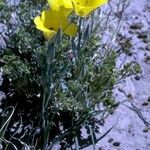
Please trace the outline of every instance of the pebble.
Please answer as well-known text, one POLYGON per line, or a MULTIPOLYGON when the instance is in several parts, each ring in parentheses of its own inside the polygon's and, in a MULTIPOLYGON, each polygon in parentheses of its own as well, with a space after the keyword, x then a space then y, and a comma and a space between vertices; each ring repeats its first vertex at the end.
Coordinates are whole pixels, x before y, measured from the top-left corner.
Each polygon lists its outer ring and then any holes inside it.
POLYGON ((144 133, 147 133, 149 130, 148 126, 147 128, 146 126, 143 130, 144 133))
POLYGON ((114 141, 113 146, 119 147, 117 146, 120 146, 120 142, 115 142, 114 141))
POLYGON ((148 97, 147 101, 150 102, 150 97, 148 97))
POLYGON ((141 29, 143 26, 143 24, 141 23, 136 23, 131 25, 130 24, 130 29, 137 30, 137 29, 141 29))
POLYGON ((137 74, 135 77, 135 80, 140 80, 140 78, 137 74))
POLYGON ((113 139, 111 137, 108 141, 109 143, 113 142, 113 139))
POLYGON ((129 30, 129 34, 133 34, 135 33, 131 30, 129 30))
POLYGON ((114 110, 110 110, 109 114, 110 112, 110 115, 112 115, 114 114, 114 110))
POLYGON ((127 99, 128 97, 131 101, 133 98, 133 96, 130 92, 127 96, 127 99))
POLYGON ((149 43, 146 47, 146 50, 150 51, 150 45, 149 43))
POLYGON ((149 103, 147 102, 145 102, 141 105, 144 106, 148 106, 149 103))
POLYGON ((138 38, 141 39, 146 39, 147 37, 147 32, 140 32, 142 33, 138 33, 138 38))
POLYGON ((145 63, 149 63, 150 61, 150 56, 146 56, 144 61, 145 63))

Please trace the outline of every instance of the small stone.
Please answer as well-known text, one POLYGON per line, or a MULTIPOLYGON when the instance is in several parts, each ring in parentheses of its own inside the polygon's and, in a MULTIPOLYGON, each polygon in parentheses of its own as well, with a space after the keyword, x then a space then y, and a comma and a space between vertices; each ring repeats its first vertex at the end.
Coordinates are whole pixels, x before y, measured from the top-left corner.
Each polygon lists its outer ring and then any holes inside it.
POLYGON ((124 90, 123 89, 119 87, 118 90, 119 92, 124 93, 124 90))
POLYGON ((113 139, 111 137, 108 141, 109 143, 113 142, 113 139))
POLYGON ((147 101, 150 102, 150 97, 148 97, 147 101))
POLYGON ((140 80, 140 78, 137 74, 135 77, 135 80, 140 80))
POLYGON ((141 29, 143 26, 143 24, 141 23, 136 23, 131 25, 130 24, 130 29, 137 30, 137 29, 141 29))
POLYGON ((149 43, 146 47, 146 50, 150 51, 150 45, 149 43))
POLYGON ((148 126, 147 128, 146 126, 143 130, 144 133, 147 133, 149 130, 148 126))
POLYGON ((130 92, 127 96, 127 98, 131 99, 132 101, 133 97, 133 96, 130 92))
POLYGON ((99 147, 98 150, 104 150, 103 147, 99 147))
POLYGON ((146 63, 150 63, 150 56, 146 56, 144 62, 146 63))
POLYGON ((133 54, 134 53, 130 51, 126 54, 128 54, 128 56, 132 56, 133 54))
POLYGON ((120 142, 115 142, 114 141, 113 146, 119 147, 117 146, 120 146, 120 142))
POLYGON ((147 56, 147 53, 144 53, 144 56, 147 56))
POLYGON ((133 34, 135 33, 131 30, 129 30, 130 35, 131 34, 133 34))
POLYGON ((147 32, 141 32, 140 34, 139 32, 138 38, 141 39, 146 39, 147 37, 147 32))
POLYGON ((149 103, 147 102, 145 102, 141 105, 144 106, 148 106, 149 103))
POLYGON ((135 136, 135 133, 132 133, 132 136, 135 136))

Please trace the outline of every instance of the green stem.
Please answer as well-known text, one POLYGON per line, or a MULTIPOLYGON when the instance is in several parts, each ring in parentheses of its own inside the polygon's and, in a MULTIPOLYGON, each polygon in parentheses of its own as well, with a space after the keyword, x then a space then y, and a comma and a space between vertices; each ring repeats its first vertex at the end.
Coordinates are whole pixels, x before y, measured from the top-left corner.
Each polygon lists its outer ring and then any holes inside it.
POLYGON ((79 58, 80 51, 81 45, 82 31, 81 33, 82 22, 82 18, 79 18, 79 26, 78 35, 78 39, 77 52, 77 58, 79 58))
POLYGON ((54 44, 50 43, 49 44, 48 48, 45 58, 46 56, 46 61, 44 65, 46 65, 46 67, 45 72, 44 70, 42 77, 43 75, 43 82, 42 80, 43 84, 42 83, 43 87, 43 91, 42 106, 42 126, 43 134, 42 139, 43 137, 42 142, 43 140, 42 146, 43 150, 47 148, 48 144, 49 134, 50 129, 49 125, 49 121, 48 119, 49 113, 46 113, 47 109, 48 111, 48 106, 51 96, 51 87, 53 75, 53 64, 55 55, 54 44))

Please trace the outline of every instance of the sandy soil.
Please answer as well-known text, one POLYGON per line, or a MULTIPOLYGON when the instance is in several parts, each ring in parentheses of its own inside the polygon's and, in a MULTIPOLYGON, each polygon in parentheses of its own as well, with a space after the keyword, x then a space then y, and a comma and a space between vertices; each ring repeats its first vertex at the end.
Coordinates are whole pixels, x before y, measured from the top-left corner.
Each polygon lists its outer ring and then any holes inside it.
MULTIPOLYGON (((122 101, 126 99, 128 100, 119 106, 114 113, 114 114, 109 116, 106 120, 104 127, 102 127, 99 136, 101 135, 113 125, 115 126, 110 133, 104 138, 96 144, 96 150, 150 150, 150 0, 131 0, 128 7, 125 11, 125 16, 123 19, 123 24, 120 33, 127 38, 130 38, 132 45, 130 51, 132 54, 132 56, 127 56, 126 54, 122 54, 118 59, 116 63, 117 67, 121 67, 122 62, 127 63, 125 62, 136 61, 140 64, 143 73, 137 76, 133 76, 126 78, 125 82, 118 85, 114 92, 115 96, 118 101, 122 101)), ((91 150, 94 148, 91 146, 83 150, 91 150)))

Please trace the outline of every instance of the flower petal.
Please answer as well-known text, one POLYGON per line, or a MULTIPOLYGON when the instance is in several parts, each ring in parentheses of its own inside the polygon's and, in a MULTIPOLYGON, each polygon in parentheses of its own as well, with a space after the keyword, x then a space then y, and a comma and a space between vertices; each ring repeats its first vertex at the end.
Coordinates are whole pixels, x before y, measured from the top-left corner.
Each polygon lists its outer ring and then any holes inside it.
POLYGON ((62 6, 63 6, 68 9, 73 9, 72 2, 71 0, 48 0, 49 6, 50 4, 51 9, 56 10, 60 9, 58 8, 62 6))
POLYGON ((76 14, 82 17, 84 17, 88 15, 92 10, 93 12, 93 8, 91 7, 87 7, 80 5, 74 0, 73 0, 73 4, 76 14))
POLYGON ((36 28, 44 32, 44 35, 46 39, 48 39, 52 37, 56 34, 56 32, 45 27, 42 21, 40 16, 38 16, 34 18, 34 23, 36 24, 36 28))
POLYGON ((56 11, 48 10, 44 10, 43 12, 42 10, 41 19, 43 23, 46 28, 55 30, 55 32, 58 28, 59 24, 58 20, 59 21, 57 18, 58 18, 58 13, 56 11))
POLYGON ((38 16, 34 18, 34 22, 36 26, 36 28, 44 32, 49 32, 49 29, 46 28, 43 23, 40 16, 38 16))
POLYGON ((73 6, 77 15, 84 17, 88 15, 97 8, 103 5, 109 1, 107 0, 72 0, 73 4, 73 6))
POLYGON ((67 24, 69 25, 65 28, 64 33, 68 35, 69 36, 74 36, 76 34, 77 30, 77 25, 73 23, 69 23, 71 24, 67 24))
POLYGON ((92 0, 94 1, 89 1, 88 4, 90 6, 92 6, 96 8, 101 6, 109 2, 107 1, 109 0, 92 0))

